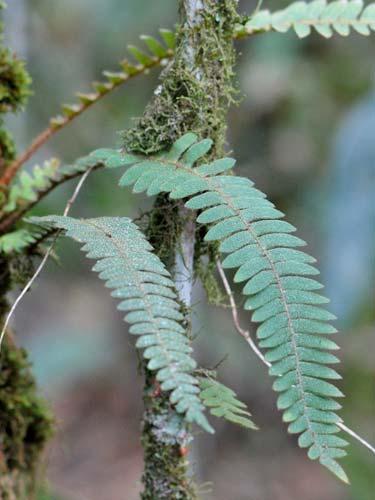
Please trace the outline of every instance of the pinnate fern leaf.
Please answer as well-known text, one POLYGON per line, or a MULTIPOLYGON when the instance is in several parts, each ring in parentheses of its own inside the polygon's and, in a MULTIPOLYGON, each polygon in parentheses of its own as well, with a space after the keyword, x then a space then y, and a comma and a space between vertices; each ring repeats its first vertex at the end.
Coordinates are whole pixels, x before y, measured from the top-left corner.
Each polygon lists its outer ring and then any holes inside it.
POLYGON ((311 276, 318 274, 313 258, 300 250, 306 243, 292 234, 296 229, 283 219, 284 215, 246 178, 224 174, 234 166, 235 160, 224 158, 200 164, 211 145, 210 139, 200 141, 191 133, 183 136, 168 151, 152 157, 126 155, 122 161, 131 165, 119 181, 122 186, 133 185, 133 192, 145 192, 152 196, 166 191, 172 199, 189 198, 185 207, 201 211, 197 222, 211 225, 205 237, 206 241, 220 241, 220 251, 226 255, 222 266, 236 269, 234 281, 246 283, 242 291, 247 297, 245 308, 253 312, 252 320, 259 323, 257 334, 260 347, 267 349, 266 358, 271 364, 270 374, 277 377, 273 387, 279 393, 278 408, 284 411, 283 420, 289 423, 288 432, 300 434, 299 445, 308 449, 309 458, 317 459, 341 479, 347 481, 346 475, 336 459, 344 456, 346 442, 338 435, 340 418, 335 412, 341 408, 336 399, 344 395, 331 381, 341 378, 329 365, 338 363, 338 358, 331 353, 339 347, 327 337, 337 331, 329 322, 335 318, 323 306, 328 300, 318 292, 323 286, 311 276))
POLYGON ((202 401, 205 406, 210 409, 210 413, 218 418, 222 418, 230 422, 252 430, 257 430, 257 427, 251 419, 251 414, 248 410, 246 404, 240 401, 237 397, 236 393, 228 387, 213 379, 208 377, 201 377, 200 382, 201 393, 200 396, 202 401))
POLYGON ((363 0, 339 0, 328 2, 325 0, 314 0, 310 2, 300 1, 293 3, 286 8, 272 13, 268 10, 261 10, 255 13, 245 25, 238 28, 238 36, 260 32, 275 31, 283 33, 293 29, 299 38, 303 38, 311 34, 313 28, 325 38, 330 38, 335 32, 343 36, 349 35, 352 30, 362 35, 368 36, 372 31, 375 31, 375 3, 364 6, 363 0))
POLYGON ((130 324, 130 333, 139 337, 135 345, 142 350, 149 369, 154 371, 163 391, 170 391, 170 400, 178 412, 184 414, 187 421, 196 423, 209 432, 214 432, 203 413, 204 408, 199 397, 199 380, 192 375, 197 365, 191 356, 192 349, 181 322, 183 319, 170 275, 158 257, 152 253, 152 248, 138 228, 127 218, 102 218, 81 220, 59 216, 31 218, 34 223, 38 223, 45 227, 64 230, 67 236, 83 244, 82 249, 89 258, 97 261, 93 269, 105 283, 106 287, 112 289, 112 296, 121 300, 117 309, 126 312, 125 320, 130 324))

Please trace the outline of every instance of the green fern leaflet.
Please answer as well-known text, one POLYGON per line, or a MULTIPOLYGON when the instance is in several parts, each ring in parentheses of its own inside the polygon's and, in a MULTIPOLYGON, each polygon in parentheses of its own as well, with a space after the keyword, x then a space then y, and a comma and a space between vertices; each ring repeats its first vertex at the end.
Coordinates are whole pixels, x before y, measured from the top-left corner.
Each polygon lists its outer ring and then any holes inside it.
POLYGON ((251 419, 251 414, 247 409, 246 404, 238 400, 236 393, 232 390, 216 380, 206 377, 208 378, 200 378, 200 384, 201 392, 200 396, 203 403, 206 407, 210 409, 210 413, 218 418, 222 418, 230 422, 252 430, 257 430, 258 428, 251 419))
POLYGON ((201 211, 197 222, 211 225, 205 237, 206 241, 220 241, 220 251, 226 255, 222 266, 236 269, 235 282, 246 282, 242 292, 247 296, 245 308, 253 311, 252 320, 259 323, 257 334, 261 348, 267 349, 266 358, 272 365, 270 375, 278 377, 273 386, 278 393, 278 408, 284 411, 283 420, 289 423, 288 432, 300 434, 299 445, 309 449, 308 454, 311 459, 317 459, 341 479, 347 482, 347 476, 336 460, 346 455, 344 447, 348 444, 338 436, 340 417, 335 413, 341 406, 335 399, 344 395, 330 382, 341 377, 328 365, 338 363, 338 358, 331 353, 339 347, 327 337, 337 331, 329 322, 336 318, 322 307, 328 300, 318 293, 323 286, 312 277, 319 273, 312 265, 316 260, 300 250, 306 243, 292 234, 296 228, 282 219, 285 215, 274 207, 249 179, 231 175, 220 175, 233 168, 235 161, 227 157, 195 166, 211 148, 212 142, 208 139, 198 142, 195 134, 186 134, 175 143, 169 151, 152 157, 125 156, 123 161, 132 165, 121 178, 120 186, 133 185, 133 191, 156 195, 165 191, 173 199, 189 198, 185 207, 201 211))
POLYGON ((352 30, 362 35, 368 36, 372 31, 375 31, 375 4, 373 3, 365 7, 362 0, 337 0, 329 3, 325 0, 315 0, 310 2, 298 1, 290 5, 285 9, 272 13, 267 10, 261 10, 255 13, 245 25, 239 27, 237 32, 238 36, 243 36, 260 32, 267 32, 272 30, 283 33, 293 29, 299 38, 303 38, 311 34, 313 28, 325 38, 330 38, 335 32, 343 36, 348 36, 352 30))
POLYGON ((139 337, 135 346, 144 350, 143 354, 149 369, 157 372, 157 377, 163 391, 171 391, 170 400, 178 412, 184 414, 187 421, 196 423, 209 432, 213 430, 203 413, 204 408, 199 397, 199 381, 192 375, 197 365, 191 356, 192 349, 181 322, 183 319, 169 273, 158 257, 152 253, 152 248, 138 228, 127 218, 103 218, 80 220, 59 216, 32 218, 35 223, 64 230, 68 236, 84 245, 82 250, 87 253, 87 257, 97 261, 93 269, 105 283, 106 287, 112 289, 112 296, 121 299, 118 309, 127 313, 124 319, 130 324, 130 333, 139 337))

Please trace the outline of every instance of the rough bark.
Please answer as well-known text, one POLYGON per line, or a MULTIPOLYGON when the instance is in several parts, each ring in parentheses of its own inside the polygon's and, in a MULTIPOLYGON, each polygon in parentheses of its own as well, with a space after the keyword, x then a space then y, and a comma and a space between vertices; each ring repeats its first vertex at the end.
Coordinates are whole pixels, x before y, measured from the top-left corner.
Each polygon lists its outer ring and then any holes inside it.
MULTIPOLYGON (((232 74, 234 55, 232 40, 233 26, 237 17, 236 8, 238 0, 180 0, 180 24, 175 58, 162 74, 162 81, 136 128, 126 132, 124 137, 125 147, 128 151, 151 153, 167 147, 185 132, 192 131, 202 137, 210 137, 215 141, 210 157, 222 155, 225 142, 226 114, 233 97, 232 74)), ((193 480, 189 476, 187 456, 187 446, 192 440, 192 432, 170 404, 167 395, 161 392, 152 374, 145 367, 145 381, 144 398, 145 410, 143 419, 142 442, 144 449, 143 500, 170 499, 195 499, 196 495, 193 480)), ((175 205, 162 196, 156 202, 150 221, 147 233, 156 251, 174 273, 176 285, 180 300, 186 312, 186 327, 189 332, 190 321, 189 312, 194 273, 194 249, 199 239, 195 229, 195 216, 185 211, 181 204, 175 205)))

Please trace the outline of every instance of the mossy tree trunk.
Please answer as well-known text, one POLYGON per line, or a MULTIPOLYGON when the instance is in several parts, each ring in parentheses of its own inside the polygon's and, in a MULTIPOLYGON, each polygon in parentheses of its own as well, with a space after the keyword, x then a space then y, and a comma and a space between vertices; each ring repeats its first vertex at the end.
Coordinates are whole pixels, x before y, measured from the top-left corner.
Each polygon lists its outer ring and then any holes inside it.
MULTIPOLYGON (((44 447, 52 433, 52 418, 43 401, 39 398, 34 378, 31 372, 26 351, 17 346, 8 330, 0 348, 0 500, 31 500, 35 490, 38 468, 44 447)), ((15 158, 16 152, 13 139, 4 126, 3 115, 19 111, 25 104, 30 93, 31 80, 23 64, 11 50, 3 45, 2 25, 0 22, 0 85, 1 89, 0 102, 0 173, 4 172, 15 158)), ((7 293, 22 280, 28 279, 24 269, 30 270, 31 262, 26 256, 18 257, 0 254, 0 329, 3 325, 9 308, 7 293)), ((0 186, 0 206, 4 201, 5 186, 0 186)), ((0 1, 0 12, 6 5, 0 1)))
MULTIPOLYGON (((1 346, 0 361, 0 500, 24 500, 33 498, 37 483, 37 476, 40 459, 46 443, 52 434, 53 422, 51 415, 44 402, 38 395, 34 378, 30 370, 30 364, 25 350, 17 347, 10 332, 8 331, 1 346)), ((11 285, 11 275, 8 261, 0 257, 0 324, 2 325, 8 309, 6 295, 11 285)))
MULTIPOLYGON (((124 139, 126 151, 152 153, 168 146, 187 131, 194 131, 200 138, 209 137, 215 141, 210 157, 219 157, 223 152, 226 128, 226 115, 234 94, 232 83, 234 52, 232 38, 233 26, 237 19, 237 0, 180 0, 180 20, 175 58, 162 74, 161 83, 136 128, 126 132, 124 139)), ((144 449, 143 500, 172 499, 192 499, 196 497, 193 480, 189 477, 187 448, 192 439, 191 431, 171 405, 167 396, 161 392, 153 375, 145 367, 145 383, 144 396, 145 410, 143 419, 142 442, 144 449)), ((199 247, 199 256, 203 255, 199 235, 195 229, 195 216, 185 211, 181 205, 175 205, 164 197, 158 197, 148 226, 148 236, 159 255, 173 272, 181 303, 185 306, 187 332, 190 324, 189 312, 195 261, 194 249, 199 247)))

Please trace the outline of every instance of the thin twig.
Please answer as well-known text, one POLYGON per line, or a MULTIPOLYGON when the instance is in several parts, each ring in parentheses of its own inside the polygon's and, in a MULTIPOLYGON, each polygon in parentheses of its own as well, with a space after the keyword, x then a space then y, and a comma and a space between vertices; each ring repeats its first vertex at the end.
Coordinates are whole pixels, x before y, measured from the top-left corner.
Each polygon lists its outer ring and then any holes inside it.
POLYGON ((229 299, 234 324, 236 329, 240 334, 246 341, 254 352, 263 363, 269 367, 272 365, 264 357, 260 350, 258 349, 249 332, 241 327, 239 319, 237 306, 235 301, 234 296, 221 264, 221 262, 217 259, 217 269, 218 271, 229 299))
POLYGON ((373 446, 363 438, 360 436, 355 432, 344 424, 343 422, 338 422, 340 423, 335 424, 342 429, 345 432, 351 436, 358 441, 368 449, 375 455, 375 447, 373 446))
MULTIPOLYGON (((1 352, 1 347, 7 328, 12 317, 16 309, 23 298, 29 290, 41 272, 53 250, 55 244, 61 232, 62 231, 58 231, 55 235, 51 244, 35 272, 31 278, 25 286, 13 304, 7 316, 0 335, 0 350, 1 352)), ((88 176, 92 172, 93 166, 83 174, 74 191, 71 197, 68 201, 64 210, 63 216, 67 216, 71 209, 84 183, 88 176)))
MULTIPOLYGON (((240 325, 239 320, 237 306, 234 299, 234 295, 232 291, 222 266, 220 261, 217 259, 217 269, 222 280, 224 287, 229 299, 232 311, 233 320, 235 325, 236 329, 240 334, 246 341, 257 356, 267 367, 271 367, 271 363, 266 360, 263 355, 259 350, 252 339, 248 331, 244 330, 240 325)), ((348 427, 341 421, 336 423, 336 424, 341 430, 349 435, 358 441, 375 455, 375 447, 368 442, 354 431, 348 427)))

